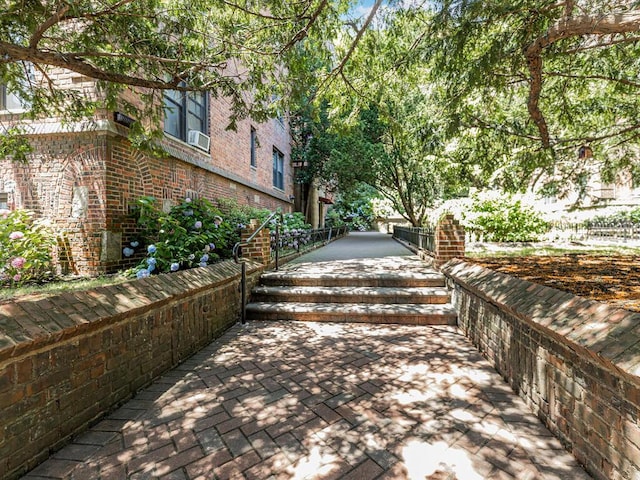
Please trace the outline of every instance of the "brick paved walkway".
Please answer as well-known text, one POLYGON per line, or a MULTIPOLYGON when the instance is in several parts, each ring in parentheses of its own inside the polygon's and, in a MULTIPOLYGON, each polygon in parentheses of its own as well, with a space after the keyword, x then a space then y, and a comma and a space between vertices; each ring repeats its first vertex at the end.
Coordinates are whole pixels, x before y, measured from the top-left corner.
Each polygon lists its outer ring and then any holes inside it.
POLYGON ((239 326, 163 377, 23 479, 203 479, 425 479, 438 480, 513 479, 585 479, 589 478, 553 436, 545 429, 463 336, 452 327, 274 322, 253 322, 244 327, 239 326))

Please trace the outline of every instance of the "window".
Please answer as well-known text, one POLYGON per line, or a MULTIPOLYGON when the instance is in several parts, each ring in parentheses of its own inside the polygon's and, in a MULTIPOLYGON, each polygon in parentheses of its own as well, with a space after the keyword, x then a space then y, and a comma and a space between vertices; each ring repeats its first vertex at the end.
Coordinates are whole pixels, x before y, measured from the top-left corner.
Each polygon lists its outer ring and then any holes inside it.
POLYGON ((274 148, 273 153, 273 186, 279 189, 284 190, 284 156, 281 152, 274 148))
POLYGON ((24 110, 24 105, 20 98, 17 94, 10 92, 5 84, 0 84, 0 110, 24 110))
POLYGON ((8 193, 4 192, 0 192, 0 210, 7 210, 8 208, 8 193))
POLYGON ((184 92, 171 90, 164 93, 164 108, 165 112, 164 131, 168 134, 187 142, 189 130, 193 130, 207 133, 208 129, 208 95, 203 92, 184 92))
POLYGON ((251 127, 250 136, 250 164, 253 168, 257 166, 256 148, 257 150, 257 134, 255 128, 251 127))

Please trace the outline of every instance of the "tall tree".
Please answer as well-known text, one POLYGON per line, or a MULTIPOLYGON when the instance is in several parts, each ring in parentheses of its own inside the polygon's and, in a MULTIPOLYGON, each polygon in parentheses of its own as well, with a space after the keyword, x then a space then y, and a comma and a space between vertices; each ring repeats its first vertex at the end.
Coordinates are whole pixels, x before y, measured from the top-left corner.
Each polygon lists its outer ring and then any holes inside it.
POLYGON ((577 178, 585 173, 584 147, 591 148, 606 179, 620 167, 637 168, 639 158, 638 137, 640 130, 640 84, 637 80, 640 54, 640 14, 635 1, 548 0, 508 0, 497 2, 486 0, 445 0, 434 4, 434 16, 424 24, 425 35, 414 50, 416 56, 433 62, 433 74, 443 86, 444 100, 454 114, 449 116, 451 130, 476 142, 477 148, 466 145, 467 162, 482 166, 486 172, 494 172, 493 179, 511 188, 522 188, 539 178, 555 179, 559 185, 564 179, 577 178))

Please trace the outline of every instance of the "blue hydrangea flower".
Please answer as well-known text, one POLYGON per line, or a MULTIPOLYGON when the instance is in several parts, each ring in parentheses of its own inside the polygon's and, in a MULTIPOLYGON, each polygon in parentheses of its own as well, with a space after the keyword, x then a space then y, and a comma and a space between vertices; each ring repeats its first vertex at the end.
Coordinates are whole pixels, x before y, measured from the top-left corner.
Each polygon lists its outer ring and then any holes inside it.
POLYGON ((189 209, 190 210, 185 210, 183 213, 184 216, 193 216, 194 213, 193 210, 189 209))
POLYGON ((179 268, 179 263, 175 262, 172 262, 170 266, 170 270, 173 272, 177 271, 179 268))
POLYGON ((133 255, 134 254, 134 250, 130 248, 126 247, 124 248, 123 249, 123 254, 125 257, 129 257, 133 255))
POLYGON ((147 266, 147 270, 150 272, 153 272, 156 268, 156 264, 154 263, 152 263, 147 266))
POLYGON ((156 258, 152 257, 148 258, 147 259, 147 264, 150 265, 156 265, 157 261, 156 258))
POLYGON ((129 243, 132 248, 135 248, 139 246, 139 242, 137 241, 133 241, 129 243))
POLYGON ((200 262, 207 262, 209 259, 209 255, 205 254, 200 258, 200 262))
POLYGON ((205 261, 203 261, 199 263, 200 268, 201 267, 205 267, 207 266, 207 262, 205 261))
POLYGON ((188 197, 186 199, 185 197, 185 202, 187 203, 191 203, 192 199, 188 197))
POLYGON ((194 254, 190 254, 188 257, 189 260, 193 260, 195 259, 195 255, 194 254))
POLYGON ((150 255, 151 254, 155 253, 157 250, 156 246, 152 244, 147 247, 147 250, 150 255))
POLYGON ((210 243, 209 246, 211 250, 215 250, 216 246, 214 243, 210 243))
POLYGON ((198 229, 202 228, 202 222, 200 221, 196 221, 194 225, 194 228, 198 229))
POLYGON ((146 278, 150 276, 150 271, 146 269, 141 269, 136 273, 136 277, 139 279, 142 278, 146 278))

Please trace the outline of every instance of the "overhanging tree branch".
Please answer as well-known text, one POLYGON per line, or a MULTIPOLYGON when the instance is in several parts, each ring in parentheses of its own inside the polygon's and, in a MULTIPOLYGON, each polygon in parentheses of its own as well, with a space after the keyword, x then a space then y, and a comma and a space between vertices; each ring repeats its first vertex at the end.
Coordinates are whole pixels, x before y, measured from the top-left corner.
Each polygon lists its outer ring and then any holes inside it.
POLYGON ((551 148, 551 141, 547 123, 539 105, 542 90, 543 78, 543 63, 542 52, 548 47, 558 41, 569 38, 588 35, 600 35, 619 34, 640 31, 640 11, 632 9, 632 11, 602 15, 591 15, 565 16, 551 27, 542 35, 526 47, 524 51, 530 76, 530 86, 527 106, 529 114, 539 130, 543 147, 551 148))

